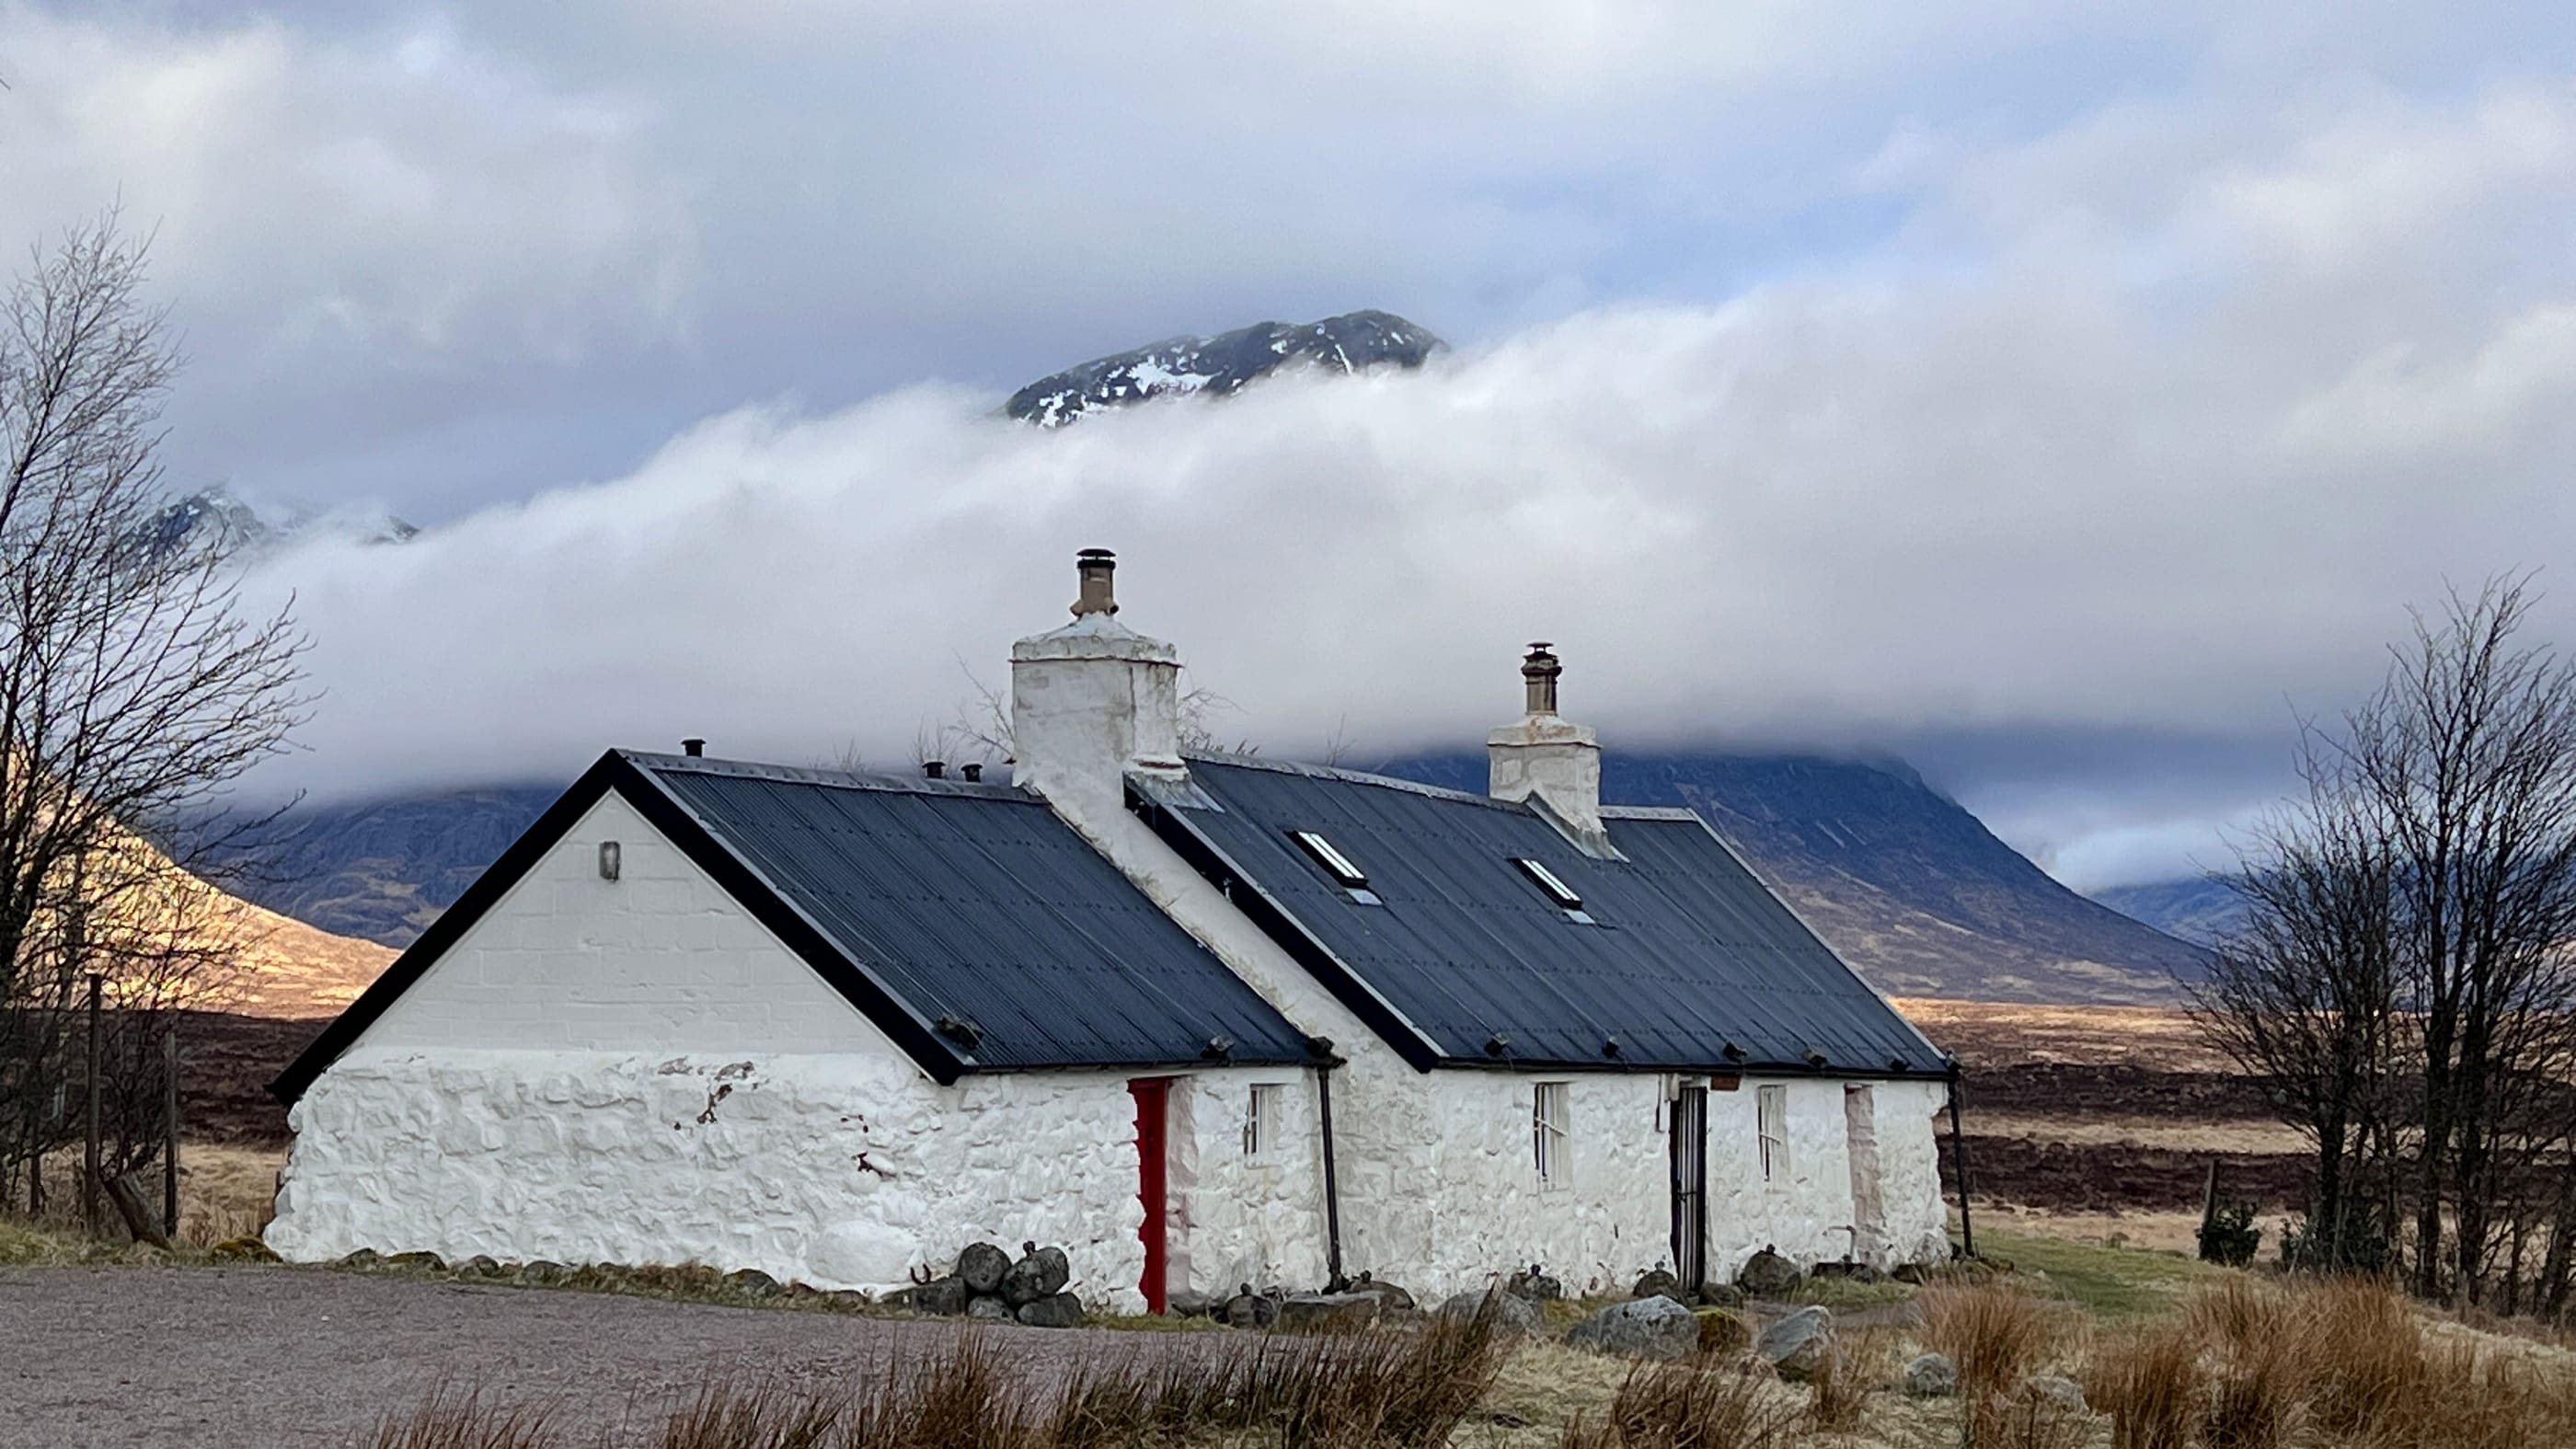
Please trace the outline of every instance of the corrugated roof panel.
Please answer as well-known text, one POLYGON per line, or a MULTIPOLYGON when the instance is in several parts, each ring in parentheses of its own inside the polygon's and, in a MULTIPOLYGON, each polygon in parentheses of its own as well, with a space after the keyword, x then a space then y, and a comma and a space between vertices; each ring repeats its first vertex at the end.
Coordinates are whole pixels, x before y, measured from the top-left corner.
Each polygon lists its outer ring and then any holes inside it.
POLYGON ((974 1022, 982 1036, 970 1055, 982 1067, 1183 1065, 1198 1059, 1211 1037, 1227 1037, 1236 1063, 1292 1063, 1308 1055, 1302 1035, 1040 803, 1007 787, 908 787, 896 782, 639 757, 635 761, 713 834, 926 1022, 952 1015, 974 1022))
POLYGON ((1729 1043, 1752 1065, 1802 1066, 1811 1050, 1842 1071, 1939 1073, 1939 1055, 1694 818, 1612 817, 1607 830, 1625 861, 1591 857, 1532 809, 1375 777, 1234 759, 1193 759, 1191 779, 1215 809, 1169 800, 1172 815, 1223 853, 1453 1060, 1488 1060, 1487 1041, 1503 1035, 1517 1064, 1729 1068, 1729 1043), (1365 868, 1377 905, 1356 903, 1292 837, 1298 830, 1316 831, 1365 868), (1589 924, 1575 922, 1514 860, 1535 860, 1580 896, 1589 924))

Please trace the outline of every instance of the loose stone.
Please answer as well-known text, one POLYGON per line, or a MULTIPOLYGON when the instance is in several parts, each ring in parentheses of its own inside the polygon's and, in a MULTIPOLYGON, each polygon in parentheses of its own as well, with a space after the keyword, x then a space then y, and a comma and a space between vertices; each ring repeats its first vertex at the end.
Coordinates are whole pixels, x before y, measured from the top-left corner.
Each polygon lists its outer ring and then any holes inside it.
POLYGON ((1682 1357, 1697 1348, 1702 1328, 1692 1311, 1670 1298, 1654 1297, 1611 1304, 1568 1332, 1567 1344, 1603 1353, 1664 1360, 1682 1357))

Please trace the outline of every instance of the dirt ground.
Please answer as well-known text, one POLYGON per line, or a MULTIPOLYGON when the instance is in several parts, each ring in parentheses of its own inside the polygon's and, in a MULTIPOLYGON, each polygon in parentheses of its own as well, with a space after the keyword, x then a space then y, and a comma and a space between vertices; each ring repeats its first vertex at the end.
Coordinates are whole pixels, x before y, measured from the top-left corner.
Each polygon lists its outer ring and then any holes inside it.
MULTIPOLYGON (((557 1427, 625 1435, 679 1404, 713 1376, 772 1376, 806 1385, 840 1381, 883 1368, 893 1353, 933 1349, 959 1330, 951 1325, 806 1312, 734 1309, 601 1294, 448 1283, 276 1267, 154 1269, 111 1268, 0 1269, 0 1449, 165 1445, 217 1449, 356 1444, 385 1414, 407 1410, 443 1385, 478 1388, 485 1404, 547 1406, 557 1427)), ((1007 1328, 1009 1359, 1024 1370, 1042 1374, 1088 1352, 1189 1352, 1201 1336, 1007 1328)))

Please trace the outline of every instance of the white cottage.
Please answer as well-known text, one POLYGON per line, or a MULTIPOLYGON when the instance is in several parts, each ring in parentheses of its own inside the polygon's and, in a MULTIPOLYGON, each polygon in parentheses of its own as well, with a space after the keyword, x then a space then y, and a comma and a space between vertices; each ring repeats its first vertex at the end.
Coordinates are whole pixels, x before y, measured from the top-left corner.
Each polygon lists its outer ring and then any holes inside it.
POLYGON ((616 751, 604 757, 278 1080, 296 1137, 269 1243, 292 1260, 329 1260, 359 1248, 574 1262, 695 1262, 832 1288, 895 1289, 977 1240, 1065 1245, 1084 1297, 1129 1310, 1248 1282, 1314 1287, 1365 1271, 1435 1294, 1480 1287, 1511 1266, 1539 1263, 1576 1288, 1619 1288, 1648 1267, 1722 1280, 1766 1245, 1796 1260, 1894 1264, 1948 1253, 1933 1128, 1951 1066, 1689 812, 1603 806, 1596 737, 1557 715, 1558 660, 1540 645, 1524 661, 1525 717, 1491 735, 1491 794, 1180 749, 1176 651, 1117 622, 1109 554, 1085 552, 1073 622, 1013 647, 1014 783, 879 777, 616 751))

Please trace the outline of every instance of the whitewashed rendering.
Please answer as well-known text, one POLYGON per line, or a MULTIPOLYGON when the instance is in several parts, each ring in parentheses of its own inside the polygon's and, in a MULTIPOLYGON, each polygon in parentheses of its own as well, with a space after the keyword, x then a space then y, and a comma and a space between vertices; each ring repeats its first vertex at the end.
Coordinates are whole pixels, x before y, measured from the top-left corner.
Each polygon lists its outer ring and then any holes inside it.
POLYGON ((1576 1292, 1621 1290, 1649 1268, 1720 1282, 1766 1246, 1796 1262, 1890 1266, 1948 1256, 1934 1126, 1953 1068, 1686 812, 1604 806, 1597 738, 1556 714, 1557 659, 1541 645, 1523 662, 1524 714, 1491 734, 1488 793, 1181 750, 1177 651, 1118 622, 1107 554, 1086 552, 1073 622, 1012 649, 1012 780, 889 778, 611 751, 278 1082, 296 1138, 267 1242, 290 1260, 331 1260, 360 1249, 558 1263, 695 1263, 834 1290, 899 1291, 947 1268, 970 1242, 1061 1245, 1084 1301, 1127 1312, 1252 1286, 1312 1289, 1367 1273, 1428 1296, 1470 1291, 1535 1263, 1576 1292))

